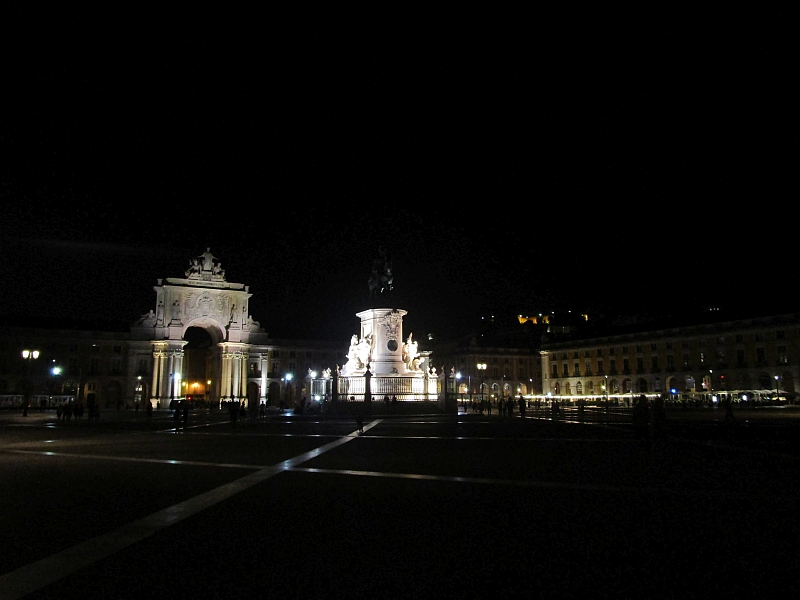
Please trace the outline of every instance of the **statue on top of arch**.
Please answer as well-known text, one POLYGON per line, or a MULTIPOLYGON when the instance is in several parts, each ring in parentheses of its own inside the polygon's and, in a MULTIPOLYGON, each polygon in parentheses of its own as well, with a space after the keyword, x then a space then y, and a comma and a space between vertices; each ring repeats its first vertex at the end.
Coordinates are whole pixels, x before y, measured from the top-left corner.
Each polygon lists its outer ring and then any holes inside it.
POLYGON ((225 281, 225 271, 221 268, 221 263, 211 252, 209 247, 206 252, 190 260, 190 265, 185 274, 186 278, 191 279, 197 279, 221 281, 225 281))

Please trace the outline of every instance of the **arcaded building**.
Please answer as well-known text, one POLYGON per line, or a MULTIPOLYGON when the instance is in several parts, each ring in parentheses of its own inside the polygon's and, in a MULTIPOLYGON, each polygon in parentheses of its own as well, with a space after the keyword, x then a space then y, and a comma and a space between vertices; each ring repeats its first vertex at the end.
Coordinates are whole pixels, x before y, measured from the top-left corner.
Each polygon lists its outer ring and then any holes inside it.
POLYGON ((542 343, 542 363, 543 393, 569 401, 606 398, 625 400, 635 394, 662 395, 674 399, 708 399, 716 395, 726 395, 738 400, 775 394, 793 397, 800 372, 800 314, 791 313, 770 316, 712 321, 699 324, 658 328, 636 327, 620 327, 618 332, 593 335, 589 332, 542 343))

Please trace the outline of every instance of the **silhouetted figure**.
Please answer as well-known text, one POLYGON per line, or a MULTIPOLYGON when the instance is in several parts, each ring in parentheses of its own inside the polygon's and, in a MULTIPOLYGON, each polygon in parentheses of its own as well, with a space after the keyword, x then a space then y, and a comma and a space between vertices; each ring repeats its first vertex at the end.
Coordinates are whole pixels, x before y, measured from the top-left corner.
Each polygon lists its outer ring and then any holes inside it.
POLYGON ((735 422, 736 420, 733 411, 733 404, 730 398, 726 398, 723 403, 725 409, 724 422, 735 422))
POLYGON ((519 409, 520 415, 521 417, 525 417, 526 407, 526 402, 522 395, 520 395, 518 402, 519 409))
POLYGON ((651 419, 653 439, 654 442, 667 442, 667 423, 665 406, 663 398, 659 397, 654 402, 651 411, 651 419))
POLYGON ((650 436, 649 427, 650 429, 650 410, 645 396, 641 395, 636 400, 632 412, 632 422, 636 439, 646 446, 649 442, 650 436))
POLYGON ((358 413, 357 418, 358 433, 362 433, 364 432, 363 427, 363 417, 360 413, 359 415, 358 413))

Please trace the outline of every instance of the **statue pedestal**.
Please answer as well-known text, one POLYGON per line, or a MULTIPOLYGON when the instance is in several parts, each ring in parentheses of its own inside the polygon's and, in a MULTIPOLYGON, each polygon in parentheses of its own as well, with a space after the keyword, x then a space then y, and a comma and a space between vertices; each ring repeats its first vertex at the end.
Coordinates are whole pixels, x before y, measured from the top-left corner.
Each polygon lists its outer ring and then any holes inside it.
POLYGON ((378 308, 361 312, 356 314, 361 320, 361 338, 372 339, 372 348, 370 364, 370 371, 374 376, 389 375, 404 375, 408 373, 402 357, 403 336, 402 327, 402 317, 408 312, 400 309, 378 308))

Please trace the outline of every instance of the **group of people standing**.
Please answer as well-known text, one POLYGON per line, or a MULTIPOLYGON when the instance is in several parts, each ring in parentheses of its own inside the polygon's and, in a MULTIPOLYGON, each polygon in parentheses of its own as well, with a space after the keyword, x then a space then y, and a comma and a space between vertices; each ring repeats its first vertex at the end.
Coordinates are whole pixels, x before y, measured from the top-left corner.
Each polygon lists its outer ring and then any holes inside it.
POLYGON ((71 400, 62 402, 56 407, 57 421, 70 421, 73 417, 77 420, 81 420, 86 412, 89 421, 96 420, 100 418, 99 407, 94 401, 89 401, 84 409, 83 402, 76 402, 71 400))
MULTIPOLYGON (((501 397, 496 404, 499 416, 512 417, 516 411, 520 416, 524 417, 528 408, 528 404, 524 397, 520 395, 518 399, 511 397, 505 399, 501 397)), ((475 401, 470 399, 470 411, 483 414, 491 415, 494 403, 487 399, 475 401)))

